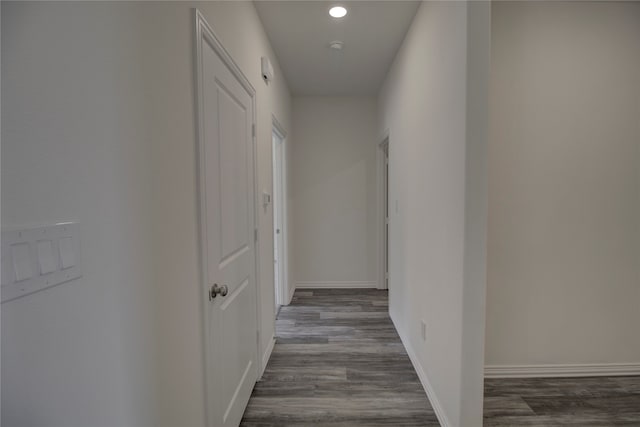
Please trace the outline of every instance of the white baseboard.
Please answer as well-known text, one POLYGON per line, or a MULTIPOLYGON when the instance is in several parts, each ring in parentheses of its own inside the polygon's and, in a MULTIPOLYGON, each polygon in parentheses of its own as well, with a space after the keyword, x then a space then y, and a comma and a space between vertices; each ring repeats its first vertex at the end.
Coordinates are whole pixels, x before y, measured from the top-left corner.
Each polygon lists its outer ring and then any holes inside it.
POLYGON ((601 376, 635 376, 640 375, 640 363, 603 363, 601 364, 557 364, 535 365, 489 365, 485 366, 485 378, 522 378, 545 377, 578 377, 601 376))
POLYGON ((290 286, 288 298, 286 305, 289 305, 291 302, 295 292, 296 288, 295 284, 292 286, 290 286))
POLYGON ((441 426, 442 427, 451 427, 452 425, 448 418, 433 389, 426 374, 421 365, 418 358, 409 341, 397 327, 395 320, 391 317, 394 326, 404 346, 423 387, 431 405, 441 426))
POLYGON ((305 282, 297 282, 295 287, 300 289, 311 288, 377 288, 377 282, 359 281, 354 281, 332 282, 325 282, 307 281, 305 282))
POLYGON ((386 283, 385 279, 381 279, 376 282, 376 288, 380 290, 385 290, 389 288, 387 286, 386 288, 386 283))
POLYGON ((272 336, 271 340, 264 353, 262 359, 262 363, 260 371, 260 378, 262 377, 274 348, 276 342, 275 337, 272 336))

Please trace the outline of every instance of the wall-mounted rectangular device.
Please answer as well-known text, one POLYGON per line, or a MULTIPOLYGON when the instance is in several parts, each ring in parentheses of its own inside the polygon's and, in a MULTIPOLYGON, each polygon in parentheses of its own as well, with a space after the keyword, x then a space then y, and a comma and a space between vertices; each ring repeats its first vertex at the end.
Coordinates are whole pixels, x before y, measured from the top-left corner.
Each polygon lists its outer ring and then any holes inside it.
POLYGON ((267 84, 273 80, 274 74, 274 70, 272 65, 270 61, 267 57, 262 57, 261 60, 261 67, 262 75, 263 79, 267 84))
POLYGON ((79 225, 75 223, 60 223, 50 226, 2 231, 1 239, 2 269, 0 296, 2 303, 81 277, 80 258, 80 246, 79 225))

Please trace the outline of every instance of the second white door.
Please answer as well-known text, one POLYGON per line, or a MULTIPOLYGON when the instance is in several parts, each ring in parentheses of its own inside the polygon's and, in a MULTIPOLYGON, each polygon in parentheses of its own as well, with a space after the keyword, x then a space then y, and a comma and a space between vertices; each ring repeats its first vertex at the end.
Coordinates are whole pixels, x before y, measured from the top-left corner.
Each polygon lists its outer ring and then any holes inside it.
POLYGON ((284 186, 284 138, 274 130, 272 137, 273 147, 273 163, 274 213, 274 267, 275 297, 276 313, 279 305, 285 304, 285 253, 284 226, 285 204, 284 199, 285 195, 284 186))

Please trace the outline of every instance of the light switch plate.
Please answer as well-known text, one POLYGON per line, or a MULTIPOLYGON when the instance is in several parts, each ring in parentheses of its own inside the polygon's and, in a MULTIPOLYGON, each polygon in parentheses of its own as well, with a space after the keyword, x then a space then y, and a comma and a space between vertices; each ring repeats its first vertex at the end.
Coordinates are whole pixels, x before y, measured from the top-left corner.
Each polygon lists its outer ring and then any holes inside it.
POLYGON ((2 259, 2 277, 0 295, 2 303, 16 299, 50 287, 58 285, 81 277, 79 223, 60 223, 50 226, 6 230, 2 231, 1 247, 2 259))

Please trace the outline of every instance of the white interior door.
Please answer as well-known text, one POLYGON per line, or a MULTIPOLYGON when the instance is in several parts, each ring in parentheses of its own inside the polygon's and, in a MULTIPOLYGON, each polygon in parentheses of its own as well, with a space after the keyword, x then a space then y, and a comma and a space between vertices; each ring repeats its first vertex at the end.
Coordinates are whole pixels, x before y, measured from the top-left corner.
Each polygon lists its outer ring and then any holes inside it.
POLYGON ((284 188, 283 167, 284 143, 282 137, 273 131, 273 162, 274 168, 273 172, 274 204, 274 272, 276 313, 279 305, 284 305, 284 283, 285 273, 284 268, 285 264, 284 243, 284 188))
POLYGON ((233 62, 228 56, 202 18, 197 14, 198 48, 198 98, 199 102, 201 229, 205 288, 207 292, 205 310, 207 381, 207 404, 209 425, 217 427, 238 426, 257 377, 257 359, 256 260, 254 230, 254 152, 253 147, 254 93, 233 62))
POLYGON ((378 162, 378 167, 380 183, 379 192, 380 202, 379 206, 381 223, 380 224, 380 240, 379 277, 379 289, 389 289, 389 238, 390 236, 389 217, 389 140, 387 136, 379 145, 378 162))
POLYGON ((388 142, 384 148, 384 220, 384 288, 389 289, 389 167, 388 146, 388 142))

